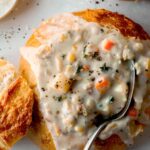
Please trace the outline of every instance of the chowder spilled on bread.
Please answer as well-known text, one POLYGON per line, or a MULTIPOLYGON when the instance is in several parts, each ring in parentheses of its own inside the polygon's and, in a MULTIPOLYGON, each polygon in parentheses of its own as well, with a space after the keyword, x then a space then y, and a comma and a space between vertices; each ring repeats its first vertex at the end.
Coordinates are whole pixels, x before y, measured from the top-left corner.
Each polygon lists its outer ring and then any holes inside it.
POLYGON ((150 68, 150 44, 149 40, 142 40, 132 37, 126 37, 119 32, 120 31, 112 28, 106 27, 94 22, 89 22, 81 18, 70 13, 66 13, 61 15, 56 16, 45 22, 40 26, 36 37, 41 44, 37 47, 30 46, 26 46, 21 49, 21 56, 29 63, 34 74, 37 85, 36 87, 36 91, 40 100, 39 104, 39 108, 42 113, 49 131, 50 131, 57 150, 77 150, 83 147, 83 146, 99 125, 104 119, 109 117, 114 114, 118 113, 124 106, 127 100, 128 89, 128 85, 130 77, 130 71, 125 62, 128 60, 134 60, 136 72, 136 85, 133 100, 134 101, 127 115, 119 121, 110 123, 105 129, 100 136, 100 139, 104 140, 108 138, 113 134, 117 134, 122 140, 127 145, 131 144, 136 133, 131 131, 130 126, 132 120, 137 120, 144 124, 148 122, 148 117, 145 112, 141 112, 142 104, 147 92, 149 86, 150 68))

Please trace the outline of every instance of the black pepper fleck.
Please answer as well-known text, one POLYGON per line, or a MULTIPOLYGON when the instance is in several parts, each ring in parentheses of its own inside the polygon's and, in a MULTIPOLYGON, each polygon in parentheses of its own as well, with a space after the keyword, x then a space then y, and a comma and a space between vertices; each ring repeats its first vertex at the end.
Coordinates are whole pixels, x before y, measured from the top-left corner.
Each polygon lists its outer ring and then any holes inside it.
POLYGON ((102 72, 108 72, 111 68, 112 70, 112 68, 106 65, 106 63, 104 63, 104 65, 101 67, 100 68, 102 72))
POLYGON ((46 91, 44 87, 41 88, 42 91, 46 91))
POLYGON ((120 70, 116 69, 116 73, 119 73, 119 71, 120 70))

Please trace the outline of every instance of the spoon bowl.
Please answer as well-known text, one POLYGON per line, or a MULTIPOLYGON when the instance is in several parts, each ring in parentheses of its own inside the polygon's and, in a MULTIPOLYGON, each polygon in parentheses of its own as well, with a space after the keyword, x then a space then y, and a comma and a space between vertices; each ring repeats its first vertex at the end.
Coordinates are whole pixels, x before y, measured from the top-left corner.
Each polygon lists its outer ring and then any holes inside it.
POLYGON ((84 150, 90 150, 91 147, 94 141, 108 124, 114 121, 116 121, 122 119, 126 114, 130 106, 132 99, 134 91, 135 83, 135 73, 134 62, 132 61, 127 62, 129 63, 130 73, 131 71, 130 76, 129 89, 127 102, 126 103, 122 110, 118 113, 113 115, 104 121, 97 129, 94 133, 89 139, 84 148, 84 150))

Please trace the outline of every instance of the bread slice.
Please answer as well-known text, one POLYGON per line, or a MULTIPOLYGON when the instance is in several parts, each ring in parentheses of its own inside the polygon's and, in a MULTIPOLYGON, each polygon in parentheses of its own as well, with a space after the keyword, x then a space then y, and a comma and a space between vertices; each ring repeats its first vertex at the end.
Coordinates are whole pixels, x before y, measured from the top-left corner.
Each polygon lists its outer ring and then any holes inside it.
POLYGON ((33 98, 33 94, 26 81, 21 75, 17 74, 14 67, 6 61, 0 59, 0 150, 7 150, 11 148, 16 142, 24 136, 26 135, 27 131, 28 130, 32 120, 32 116, 33 98))
MULTIPOLYGON (((87 10, 73 13, 73 14, 82 18, 89 22, 95 22, 101 25, 109 28, 114 29, 120 32, 126 37, 134 37, 141 40, 149 40, 150 38, 148 34, 144 31, 142 27, 126 17, 117 13, 111 12, 107 10, 102 9, 99 9, 95 10, 87 10)), ((29 133, 30 138, 43 150, 54 150, 55 146, 52 138, 42 114, 39 109, 40 99, 38 99, 38 94, 35 89, 37 84, 35 78, 35 76, 28 61, 22 57, 21 56, 20 65, 20 71, 24 78, 26 78, 31 87, 34 91, 35 105, 34 103, 33 119, 32 126, 29 133)), ((126 144, 122 141, 118 135, 113 135, 106 140, 96 140, 95 145, 95 149, 98 150, 125 150, 126 148, 126 144)), ((26 46, 33 47, 39 47, 41 44, 39 38, 44 38, 39 33, 39 29, 37 29, 32 35, 28 41, 27 40, 26 46)), ((134 132, 134 133, 138 133, 135 136, 141 132, 143 131, 143 124, 136 122, 133 121, 134 127, 132 125, 134 132)))

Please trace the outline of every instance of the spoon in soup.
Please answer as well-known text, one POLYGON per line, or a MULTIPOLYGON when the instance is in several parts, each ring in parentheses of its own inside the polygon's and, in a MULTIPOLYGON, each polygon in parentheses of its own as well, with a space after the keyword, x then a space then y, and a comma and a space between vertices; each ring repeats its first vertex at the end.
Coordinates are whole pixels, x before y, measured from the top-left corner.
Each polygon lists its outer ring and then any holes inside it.
POLYGON ((132 99, 134 91, 135 83, 135 71, 134 64, 133 60, 131 60, 127 63, 129 64, 130 72, 129 90, 128 95, 127 101, 125 105, 122 110, 118 113, 113 115, 104 121, 97 129, 94 133, 89 139, 86 144, 84 148, 84 150, 90 150, 90 149, 92 145, 95 140, 105 128, 108 124, 114 121, 116 121, 122 119, 126 114, 129 109, 132 99))

